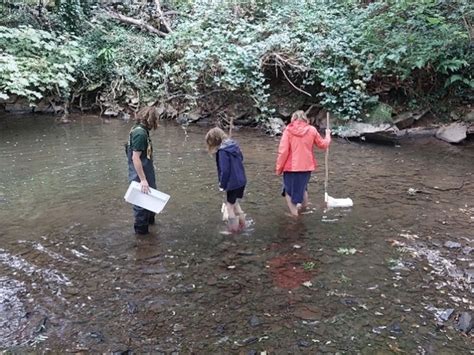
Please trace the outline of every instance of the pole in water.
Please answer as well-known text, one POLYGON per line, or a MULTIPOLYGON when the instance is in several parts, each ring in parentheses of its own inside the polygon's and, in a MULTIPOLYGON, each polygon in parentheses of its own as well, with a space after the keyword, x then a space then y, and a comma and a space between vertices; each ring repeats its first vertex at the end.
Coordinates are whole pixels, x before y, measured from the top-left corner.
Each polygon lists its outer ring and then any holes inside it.
MULTIPOLYGON (((327 208, 347 208, 353 206, 353 202, 351 198, 335 198, 331 197, 328 193, 329 169, 328 165, 329 155, 329 145, 326 150, 325 157, 325 173, 324 194, 324 198, 327 208)), ((326 128, 329 129, 330 114, 327 111, 327 124, 326 128)))

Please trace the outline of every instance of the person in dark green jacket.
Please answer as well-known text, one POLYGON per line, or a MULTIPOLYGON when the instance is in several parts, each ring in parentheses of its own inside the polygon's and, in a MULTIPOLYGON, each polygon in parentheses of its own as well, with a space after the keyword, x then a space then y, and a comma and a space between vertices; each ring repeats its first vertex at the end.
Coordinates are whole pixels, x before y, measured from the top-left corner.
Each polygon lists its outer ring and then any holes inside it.
MULTIPOLYGON (((152 142, 150 136, 150 130, 155 130, 158 126, 157 118, 154 112, 154 108, 146 108, 137 113, 135 120, 136 122, 132 128, 129 135, 129 140, 127 146, 128 168, 128 176, 129 182, 135 181, 140 183, 142 192, 146 193, 150 192, 149 188, 156 188, 156 180, 153 162, 153 151, 152 142)), ((155 213, 135 205, 133 206, 134 216, 134 229, 136 234, 149 234, 148 226, 155 223, 155 213)))

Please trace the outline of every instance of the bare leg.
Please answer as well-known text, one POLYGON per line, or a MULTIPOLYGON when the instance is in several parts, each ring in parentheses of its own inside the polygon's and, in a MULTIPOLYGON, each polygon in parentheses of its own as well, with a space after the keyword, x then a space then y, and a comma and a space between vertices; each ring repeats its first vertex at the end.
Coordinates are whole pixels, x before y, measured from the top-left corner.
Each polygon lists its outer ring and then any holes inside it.
POLYGON ((305 211, 307 208, 309 204, 308 196, 308 192, 306 190, 304 193, 302 205, 301 203, 299 210, 301 213, 301 211, 305 211))
POLYGON ((238 201, 237 201, 234 206, 236 216, 238 216, 239 221, 239 225, 241 229, 247 228, 246 227, 246 216, 240 205, 238 201))
POLYGON ((299 213, 298 212, 297 206, 291 201, 291 196, 287 193, 286 192, 285 196, 291 215, 297 217, 299 213))
POLYGON ((229 231, 233 232, 237 232, 239 229, 239 222, 237 216, 236 217, 235 205, 228 202, 226 202, 226 205, 228 213, 228 225, 229 231))
POLYGON ((232 204, 228 202, 226 202, 226 206, 229 218, 235 218, 236 216, 235 208, 235 204, 232 204))
POLYGON ((304 192, 303 207, 307 208, 306 207, 308 206, 309 202, 308 192, 306 191, 304 192))

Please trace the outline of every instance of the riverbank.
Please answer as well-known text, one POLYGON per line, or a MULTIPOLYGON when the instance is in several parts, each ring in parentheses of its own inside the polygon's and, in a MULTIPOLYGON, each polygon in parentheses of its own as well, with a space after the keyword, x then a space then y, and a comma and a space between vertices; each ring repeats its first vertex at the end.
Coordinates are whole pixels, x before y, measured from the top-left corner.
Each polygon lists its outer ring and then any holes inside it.
MULTIPOLYGON (((370 123, 343 120, 331 117, 331 127, 334 135, 343 138, 383 144, 396 145, 407 139, 429 138, 433 137, 448 143, 459 144, 466 140, 471 140, 474 135, 474 109, 469 106, 463 106, 442 117, 428 110, 416 111, 404 111, 400 109, 398 114, 392 113, 392 108, 388 113, 376 109, 369 113, 370 123)), ((223 110, 225 117, 196 111, 181 113, 166 105, 157 105, 153 111, 162 120, 170 120, 184 126, 195 124, 201 126, 211 126, 217 124, 227 129, 232 120, 233 125, 237 127, 257 127, 268 134, 274 136, 280 135, 291 117, 295 105, 291 110, 283 106, 277 110, 278 116, 271 117, 266 121, 259 124, 250 117, 243 105, 234 105, 223 110)), ((62 110, 51 103, 42 102, 32 107, 26 100, 16 98, 15 101, 4 102, 0 115, 6 116, 10 114, 23 115, 34 114, 38 116, 56 114, 58 123, 69 123, 77 117, 77 113, 64 118, 62 110)), ((314 105, 296 108, 305 110, 311 123, 322 131, 326 126, 327 110, 314 105)), ((126 112, 109 110, 101 114, 96 112, 97 118, 108 121, 116 119, 126 121, 131 120, 134 114, 130 111, 126 112)))
MULTIPOLYGON (((474 9, 471 3, 379 2, 329 1, 258 2, 245 0, 237 2, 204 2, 200 1, 135 3, 99 2, 44 2, 33 4, 5 1, 0 6, 0 50, 2 54, 0 68, 0 106, 11 112, 16 107, 33 107, 37 111, 58 113, 65 122, 75 110, 125 118, 144 107, 155 105, 158 114, 185 124, 199 120, 226 125, 232 120, 238 125, 258 125, 276 135, 294 110, 309 110, 315 119, 323 109, 331 112, 341 128, 351 122, 368 124, 370 127, 353 126, 345 136, 360 136, 366 139, 376 139, 395 140, 413 131, 393 132, 392 128, 430 127, 426 124, 408 122, 433 116, 429 124, 460 122, 467 112, 457 112, 458 108, 470 107, 473 97, 472 69, 474 58, 471 46, 473 31, 469 16, 474 9), (389 123, 390 129, 372 126, 389 123)), ((462 133, 463 127, 450 127, 462 133)))

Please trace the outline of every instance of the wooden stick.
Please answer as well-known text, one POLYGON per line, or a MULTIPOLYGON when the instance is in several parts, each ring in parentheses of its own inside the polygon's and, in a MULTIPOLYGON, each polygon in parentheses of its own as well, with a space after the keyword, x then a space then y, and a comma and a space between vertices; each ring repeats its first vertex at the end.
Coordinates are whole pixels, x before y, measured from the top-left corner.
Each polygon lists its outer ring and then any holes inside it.
MULTIPOLYGON (((326 195, 328 188, 328 181, 329 171, 328 164, 329 150, 329 146, 328 146, 325 153, 325 181, 324 185, 325 195, 326 195)), ((329 125, 330 115, 328 111, 327 114, 327 127, 325 128, 329 129, 329 125)))
POLYGON ((158 29, 146 23, 142 20, 140 20, 123 15, 109 10, 109 11, 106 12, 110 17, 119 21, 120 22, 139 27, 149 32, 157 35, 164 38, 166 34, 158 29))
POLYGON ((313 96, 309 93, 300 88, 298 88, 295 84, 294 85, 291 81, 284 70, 282 68, 282 71, 284 75, 287 80, 291 85, 294 88, 298 91, 302 93, 311 97, 313 96))
POLYGON ((160 18, 162 22, 168 33, 169 33, 173 32, 170 25, 167 21, 163 13, 161 5, 160 0, 155 0, 155 2, 156 8, 160 16, 160 18))

